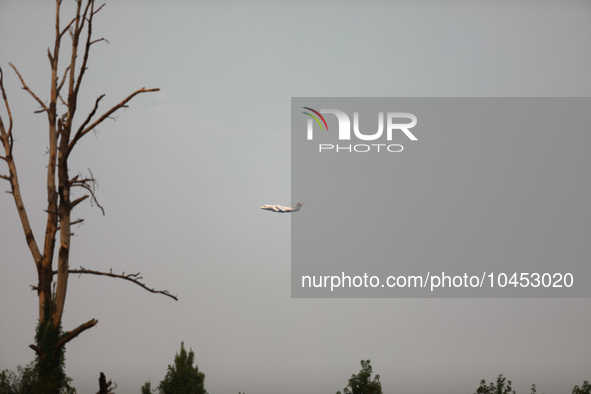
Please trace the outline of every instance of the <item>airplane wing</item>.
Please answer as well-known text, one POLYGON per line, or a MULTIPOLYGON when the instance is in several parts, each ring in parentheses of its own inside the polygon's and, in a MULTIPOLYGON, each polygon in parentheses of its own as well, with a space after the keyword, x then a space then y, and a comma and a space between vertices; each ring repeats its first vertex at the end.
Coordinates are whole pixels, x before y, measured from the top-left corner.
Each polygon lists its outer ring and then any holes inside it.
POLYGON ((286 212, 285 208, 278 204, 279 205, 275 205, 275 211, 280 212, 286 212))

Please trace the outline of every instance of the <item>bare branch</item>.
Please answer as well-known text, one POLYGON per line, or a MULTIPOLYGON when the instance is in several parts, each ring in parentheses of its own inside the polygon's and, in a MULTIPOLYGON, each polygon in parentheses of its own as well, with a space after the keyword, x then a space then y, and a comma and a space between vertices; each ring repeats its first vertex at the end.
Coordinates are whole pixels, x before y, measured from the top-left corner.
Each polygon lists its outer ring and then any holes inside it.
POLYGON ((40 358, 42 354, 42 353, 40 348, 33 344, 30 344, 29 347, 35 351, 40 358))
MULTIPOLYGON (((0 67, 0 89, 2 93, 3 99, 7 112, 9 119, 9 126, 8 131, 6 131, 1 116, 0 119, 0 130, 2 141, 6 151, 7 156, 11 155, 12 151, 12 134, 13 120, 9 104, 3 83, 3 72, 0 67), (8 144, 8 146, 5 145, 8 144)), ((2 158, 6 161, 6 158, 2 158)))
POLYGON ((8 142, 10 146, 10 152, 12 152, 12 112, 10 112, 10 106, 8 103, 8 97, 4 88, 4 73, 0 67, 0 90, 2 90, 2 98, 4 101, 4 105, 8 114, 8 132, 4 128, 4 124, 2 123, 2 119, 0 116, 0 125, 2 128, 2 142, 4 143, 8 142), (4 134, 5 132, 8 138, 8 141, 4 141, 4 134))
POLYGON ((95 40, 89 43, 89 45, 93 45, 94 44, 101 41, 106 41, 108 44, 108 42, 105 38, 101 38, 96 40, 95 40))
MULTIPOLYGON (((63 74, 62 80, 57 89, 57 93, 59 94, 66 80, 66 77, 67 73, 71 66, 69 65, 65 68, 64 75, 63 74)), ((62 101, 63 102, 64 102, 63 98, 62 101)), ((61 99, 61 96, 60 97, 61 99)))
MULTIPOLYGON (((85 72, 87 68, 87 64, 91 45, 90 43, 92 35, 92 19, 95 13, 94 10, 94 1, 89 1, 87 4, 81 19, 81 24, 76 26, 76 37, 73 41, 73 47, 77 50, 78 43, 80 34, 84 26, 85 19, 88 21, 87 34, 87 38, 85 46, 82 65, 79 72, 75 87, 74 89, 73 81, 74 73, 71 74, 71 80, 69 91, 69 99, 73 99, 76 102, 81 83, 85 72), (90 17, 86 17, 89 8, 90 6, 90 17)), ((73 52, 71 64, 75 64, 75 57, 73 52)), ((102 8, 102 6, 98 9, 102 8)))
POLYGON ((16 166, 12 153, 13 147, 13 140, 12 133, 13 121, 6 93, 3 84, 3 73, 0 68, 0 88, 9 119, 8 131, 6 128, 0 115, 0 139, 4 148, 4 156, 0 156, 8 164, 9 176, 2 175, 1 178, 9 181, 11 185, 11 190, 6 192, 12 194, 17 208, 27 243, 37 266, 41 263, 42 256, 39 250, 33 234, 21 194, 16 166))
POLYGON ((104 4, 102 4, 99 8, 92 12, 92 16, 93 15, 99 12, 106 4, 105 2, 104 4))
MULTIPOLYGON (((58 94, 58 96, 63 105, 68 106, 67 102, 65 101, 61 95, 62 94, 58 94)), ((43 111, 38 111, 41 112, 43 111)))
POLYGON ((91 320, 81 325, 75 329, 71 331, 69 331, 59 340, 57 344, 56 349, 57 350, 61 349, 64 345, 76 337, 81 333, 86 330, 95 326, 99 321, 95 319, 91 319, 91 320))
POLYGON ((99 103, 105 95, 106 94, 103 94, 97 98, 93 109, 86 119, 80 127, 79 130, 83 130, 84 128, 90 121, 95 114, 98 108, 99 104, 99 103))
MULTIPOLYGON (((135 274, 125 274, 125 271, 121 274, 114 274, 111 269, 110 273, 91 270, 81 267, 78 269, 69 269, 67 273, 74 274, 90 274, 109 277, 118 278, 130 281, 150 292, 165 295, 178 301, 178 298, 169 293, 167 290, 162 290, 162 291, 147 287, 147 286, 139 281, 143 279, 139 272, 135 274)), ((58 271, 53 271, 54 276, 58 271)))
POLYGON ((94 192, 94 188, 87 185, 80 185, 78 186, 82 187, 87 190, 91 193, 91 203, 93 200, 95 204, 101 209, 103 216, 105 216, 105 211, 98 201, 94 192))
POLYGON ((71 203, 71 208, 73 208, 81 202, 88 198, 89 196, 90 195, 85 195, 75 200, 71 203))
MULTIPOLYGON (((84 222, 84 219, 78 219, 70 223, 70 227, 72 225, 79 224, 84 222)), ((58 225, 57 230, 61 230, 61 226, 59 226, 58 225)), ((74 234, 73 232, 72 234, 74 234)))
POLYGON ((60 38, 69 30, 71 25, 76 21, 76 18, 73 18, 69 24, 65 27, 59 35, 58 38, 60 38))
POLYGON ((132 98, 141 93, 158 91, 161 90, 157 88, 153 89, 147 89, 143 88, 134 92, 121 102, 113 107, 105 113, 97 120, 89 126, 85 128, 79 128, 74 137, 70 143, 68 147, 68 151, 71 151, 73 147, 81 137, 85 135, 106 119, 113 113, 121 108, 126 107, 126 103, 130 101, 132 98))
POLYGON ((78 219, 70 223, 70 225, 74 225, 76 224, 83 223, 84 221, 84 219, 78 219))
POLYGON ((20 79, 24 89, 30 93, 37 101, 47 113, 49 111, 47 107, 32 91, 25 83, 23 78, 16 68, 12 63, 8 63, 14 70, 20 79))
MULTIPOLYGON (((91 202, 91 206, 93 201, 101 210, 104 216, 105 215, 105 211, 98 201, 95 194, 95 190, 97 183, 90 169, 88 169, 90 174, 90 178, 78 179, 79 177, 78 175, 68 182, 73 187, 80 187, 85 189, 89 192, 91 197, 92 197, 91 202)), ((79 203, 90 196, 86 195, 75 200, 71 204, 72 208, 79 203)))

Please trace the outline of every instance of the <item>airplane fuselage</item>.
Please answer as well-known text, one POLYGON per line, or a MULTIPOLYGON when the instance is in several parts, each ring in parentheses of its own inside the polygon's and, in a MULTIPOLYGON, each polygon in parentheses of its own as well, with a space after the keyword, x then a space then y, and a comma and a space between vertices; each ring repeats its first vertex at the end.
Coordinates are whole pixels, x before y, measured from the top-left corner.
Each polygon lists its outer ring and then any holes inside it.
POLYGON ((299 203, 295 205, 297 206, 291 207, 287 207, 279 205, 280 204, 274 205, 264 205, 260 207, 260 209, 267 210, 272 212, 281 213, 285 213, 298 212, 303 205, 302 203, 299 203))

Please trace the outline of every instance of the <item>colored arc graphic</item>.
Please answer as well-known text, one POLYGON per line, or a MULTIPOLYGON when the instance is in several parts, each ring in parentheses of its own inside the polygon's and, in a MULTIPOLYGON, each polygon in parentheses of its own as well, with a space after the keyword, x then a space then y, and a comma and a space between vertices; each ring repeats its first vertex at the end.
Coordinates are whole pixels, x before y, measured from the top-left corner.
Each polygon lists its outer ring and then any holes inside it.
MULTIPOLYGON (((328 131, 328 127, 326 122, 323 116, 317 111, 311 108, 307 107, 303 107, 301 108, 307 109, 313 112, 321 118, 323 122, 326 127, 327 132, 328 131)), ((318 118, 311 114, 307 112, 301 112, 308 115, 315 119, 321 128, 322 130, 322 125, 318 119, 318 118)))

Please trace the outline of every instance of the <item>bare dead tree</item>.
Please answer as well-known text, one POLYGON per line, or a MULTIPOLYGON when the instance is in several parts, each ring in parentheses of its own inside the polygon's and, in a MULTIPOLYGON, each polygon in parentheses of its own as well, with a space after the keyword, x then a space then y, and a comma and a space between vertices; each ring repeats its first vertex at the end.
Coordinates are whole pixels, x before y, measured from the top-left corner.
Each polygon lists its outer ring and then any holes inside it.
MULTIPOLYGON (((4 150, 0 157, 7 165, 8 174, 0 174, 0 179, 6 180, 10 185, 9 193, 13 196, 27 243, 37 269, 39 283, 34 288, 38 292, 39 306, 39 322, 44 321, 46 313, 50 313, 50 322, 53 330, 58 330, 61 324, 70 274, 92 274, 124 279, 132 282, 149 291, 177 299, 167 291, 158 291, 151 289, 141 282, 142 278, 139 274, 116 274, 96 271, 84 268, 70 269, 69 262, 71 235, 71 226, 84 220, 71 220, 72 210, 88 198, 102 210, 94 192, 96 181, 89 169, 90 175, 86 177, 79 175, 70 178, 68 162, 70 155, 79 141, 117 111, 125 107, 138 94, 160 90, 140 88, 98 117, 99 105, 105 94, 101 95, 95 100, 93 108, 82 121, 75 122, 80 91, 87 67, 91 46, 105 39, 93 39, 92 32, 94 18, 104 5, 96 7, 94 0, 76 0, 76 15, 63 27, 60 23, 60 11, 62 0, 56 0, 55 29, 55 40, 53 50, 49 49, 47 54, 51 68, 51 85, 49 102, 44 101, 33 92, 15 66, 9 63, 20 80, 22 86, 36 101, 40 107, 35 113, 46 113, 48 122, 49 147, 47 171, 47 200, 45 233, 42 243, 38 242, 31 227, 20 189, 16 163, 13 154, 14 141, 13 134, 14 123, 3 81, 4 74, 0 68, 0 88, 6 112, 3 119, 0 113, 0 137, 4 150), (59 74, 60 49, 65 35, 69 35, 71 42, 71 55, 64 70, 59 74), (86 194, 72 200, 73 188, 81 188, 86 194), (56 243, 58 248, 57 261, 54 257, 56 243), (52 293, 52 282, 55 288, 52 293)), ((30 346, 41 358, 49 354, 54 354, 73 338, 98 323, 97 319, 91 319, 63 335, 52 349, 42 349, 40 344, 30 346)))
POLYGON ((99 392, 95 393, 97 394, 114 394, 113 390, 117 388, 117 384, 112 382, 110 379, 107 383, 106 377, 103 372, 100 373, 99 382, 99 392))

